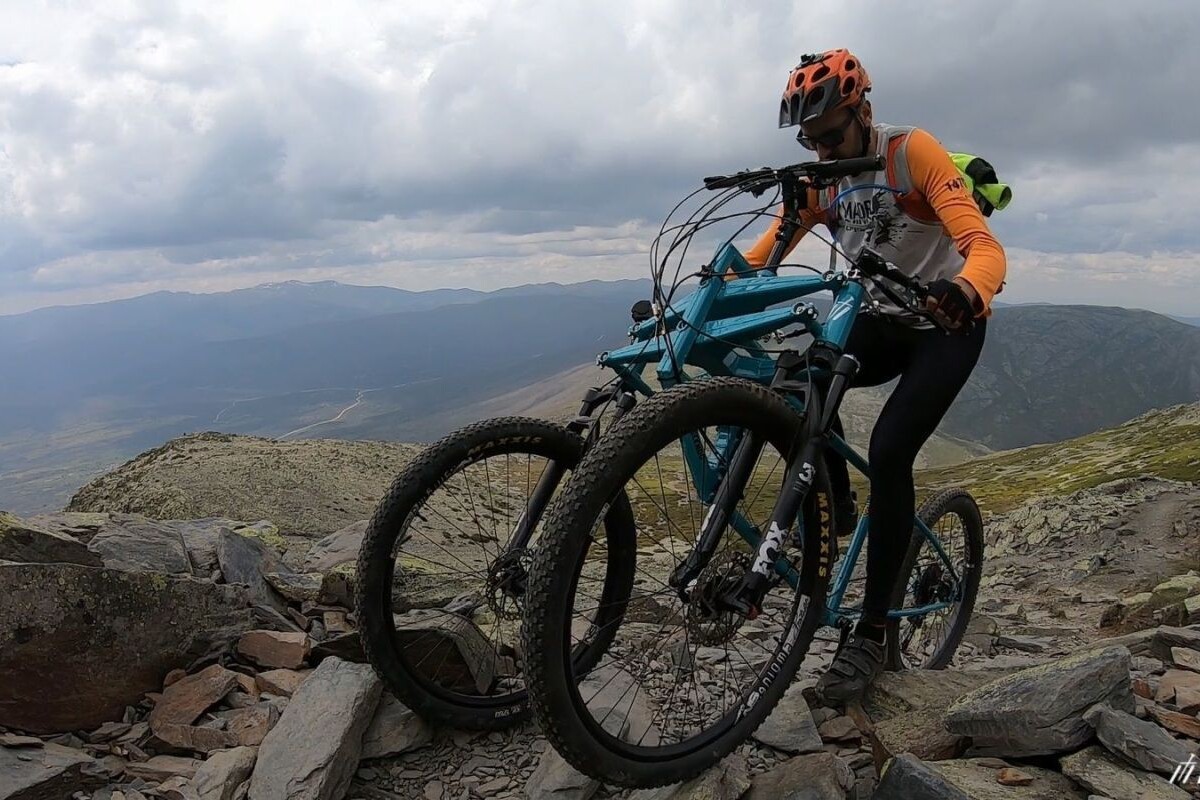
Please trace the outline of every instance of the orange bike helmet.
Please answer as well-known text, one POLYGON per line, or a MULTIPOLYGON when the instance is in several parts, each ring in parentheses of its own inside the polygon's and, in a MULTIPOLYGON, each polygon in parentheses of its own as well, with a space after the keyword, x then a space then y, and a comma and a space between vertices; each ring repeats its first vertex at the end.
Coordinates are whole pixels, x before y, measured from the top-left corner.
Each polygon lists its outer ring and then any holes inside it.
POLYGON ((857 106, 871 87, 870 79, 860 60, 846 49, 833 49, 818 55, 803 55, 800 63, 791 72, 781 101, 779 127, 795 126, 809 121, 827 112, 839 108, 857 106))

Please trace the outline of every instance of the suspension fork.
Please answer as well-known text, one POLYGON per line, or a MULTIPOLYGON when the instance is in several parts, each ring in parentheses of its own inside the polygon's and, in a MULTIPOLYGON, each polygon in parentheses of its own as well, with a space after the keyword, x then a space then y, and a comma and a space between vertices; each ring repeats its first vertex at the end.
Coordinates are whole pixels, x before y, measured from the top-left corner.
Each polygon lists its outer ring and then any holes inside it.
MULTIPOLYGON (((534 487, 525 508, 518 518, 508 545, 500 555, 502 557, 525 549, 553 494, 567 471, 567 467, 558 461, 549 461, 534 487)), ((614 404, 613 421, 618 420, 636 404, 636 397, 625 388, 623 381, 618 381, 614 386, 603 388, 591 388, 585 395, 579 413, 567 426, 569 430, 583 436, 585 453, 598 441, 600 433, 600 419, 593 415, 598 408, 611 400, 614 404)))
POLYGON ((829 442, 829 433, 845 393, 858 367, 858 360, 843 353, 837 360, 824 402, 816 393, 809 400, 805 421, 805 434, 801 443, 789 453, 788 469, 782 490, 774 506, 766 535, 761 538, 752 564, 739 585, 720 599, 724 605, 752 619, 761 612, 761 603, 770 585, 776 562, 785 549, 792 526, 798 520, 804 502, 815 481, 818 461, 829 442))
POLYGON ((691 587, 705 567, 709 564, 740 500, 764 445, 763 441, 755 433, 751 432, 741 437, 734 450, 728 469, 718 485, 695 545, 682 563, 678 565, 668 580, 668 585, 677 591, 683 601, 688 602, 691 587))

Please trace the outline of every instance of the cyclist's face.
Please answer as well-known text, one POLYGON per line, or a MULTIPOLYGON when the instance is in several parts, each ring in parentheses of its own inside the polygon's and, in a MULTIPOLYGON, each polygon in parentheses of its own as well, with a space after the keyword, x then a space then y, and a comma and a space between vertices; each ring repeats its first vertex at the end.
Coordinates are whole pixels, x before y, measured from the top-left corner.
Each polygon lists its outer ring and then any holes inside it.
POLYGON ((854 122, 855 112, 849 109, 837 109, 801 126, 801 135, 811 141, 818 156, 822 160, 853 157, 862 152, 862 127, 854 122))

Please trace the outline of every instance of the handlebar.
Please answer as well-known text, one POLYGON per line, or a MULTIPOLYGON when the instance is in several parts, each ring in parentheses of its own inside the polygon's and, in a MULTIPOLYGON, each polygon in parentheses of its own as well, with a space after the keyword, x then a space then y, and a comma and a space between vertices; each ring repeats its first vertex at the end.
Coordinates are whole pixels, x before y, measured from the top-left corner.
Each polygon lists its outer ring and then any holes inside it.
POLYGON ((780 168, 762 168, 755 170, 746 170, 730 175, 709 176, 704 179, 705 188, 712 190, 741 186, 757 194, 776 184, 791 180, 804 180, 814 187, 829 185, 841 179, 870 171, 876 171, 884 168, 886 162, 882 156, 863 157, 798 163, 780 168))
MULTIPOLYGON (((776 185, 783 185, 785 210, 791 198, 798 198, 797 190, 804 185, 813 188, 831 186, 841 179, 870 171, 877 171, 885 168, 885 159, 881 156, 860 157, 800 163, 780 168, 764 168, 743 171, 730 175, 711 176, 704 179, 705 188, 712 190, 738 187, 757 195, 776 185)), ((860 272, 872 278, 882 278, 895 284, 905 290, 908 296, 902 296, 886 284, 876 283, 882 292, 898 305, 927 320, 947 333, 955 331, 925 308, 924 302, 929 296, 928 288, 919 281, 905 274, 869 247, 863 249, 855 263, 860 272)), ((965 324, 973 326, 973 319, 965 324)))

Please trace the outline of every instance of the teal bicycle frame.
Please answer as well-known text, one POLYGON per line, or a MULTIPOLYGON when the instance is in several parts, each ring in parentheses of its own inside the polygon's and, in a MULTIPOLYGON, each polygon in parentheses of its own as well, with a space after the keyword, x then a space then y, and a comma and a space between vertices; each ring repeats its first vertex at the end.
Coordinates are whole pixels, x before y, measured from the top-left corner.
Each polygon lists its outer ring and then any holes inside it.
MULTIPOLYGON (((740 377, 769 384, 778 371, 778 364, 758 343, 758 338, 795 323, 814 338, 813 346, 824 345, 842 353, 866 294, 858 270, 813 276, 779 277, 773 268, 754 269, 731 243, 717 250, 708 277, 703 278, 697 291, 662 311, 661 317, 637 323, 629 331, 633 344, 599 355, 598 364, 614 370, 628 387, 647 395, 655 393, 642 376, 645 367, 657 361, 657 378, 664 390, 683 379, 680 366, 695 365, 709 374, 740 377), (823 291, 833 292, 834 302, 823 320, 813 305, 800 302, 786 308, 769 308, 823 291), (723 277, 732 272, 747 276, 729 282, 723 277)), ((867 516, 863 514, 833 577, 826 598, 825 625, 839 626, 856 617, 860 610, 842 605, 855 566, 867 536, 867 516)), ((718 457, 705 456, 690 439, 680 442, 700 498, 710 504, 717 490, 717 480, 696 478, 720 473, 718 464, 733 454, 738 434, 722 430, 717 436, 718 457)), ((890 618, 926 615, 952 606, 961 590, 960 578, 937 536, 917 517, 914 526, 927 539, 952 578, 956 595, 945 601, 890 611, 890 618)), ((829 445, 869 479, 869 463, 842 438, 830 432, 829 445)), ((761 542, 758 529, 736 510, 729 522, 755 551, 761 542)), ((796 589, 800 575, 782 555, 774 561, 774 571, 796 589)), ((803 412, 803 401, 791 394, 788 400, 803 412)), ((822 371, 814 368, 812 377, 821 377, 822 371)))

